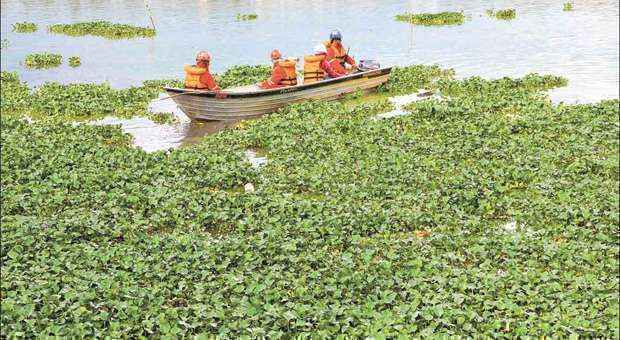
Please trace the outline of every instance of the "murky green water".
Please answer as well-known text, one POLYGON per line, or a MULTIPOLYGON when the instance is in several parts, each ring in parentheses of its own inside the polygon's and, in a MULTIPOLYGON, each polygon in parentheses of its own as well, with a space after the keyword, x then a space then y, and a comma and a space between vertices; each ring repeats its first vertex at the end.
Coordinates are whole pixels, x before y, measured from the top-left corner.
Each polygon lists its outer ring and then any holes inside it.
MULTIPOLYGON (((143 0, 107 1, 66 0, 50 1, 1 0, 1 37, 8 40, 9 46, 2 49, 2 70, 18 71, 23 79, 34 85, 47 81, 72 82, 106 82, 119 87, 137 84, 146 79, 182 77, 182 65, 193 61, 196 51, 207 48, 214 57, 213 66, 215 73, 232 65, 266 63, 269 50, 278 48, 289 56, 299 56, 310 53, 315 44, 325 39, 329 31, 335 28, 341 29, 346 43, 355 57, 379 59, 383 65, 405 65, 417 63, 438 64, 444 67, 454 67, 458 77, 478 75, 485 77, 520 76, 530 72, 558 74, 569 78, 569 86, 550 93, 555 101, 586 102, 619 97, 618 1, 574 1, 574 11, 562 11, 562 1, 442 1, 348 0, 329 2, 318 1, 308 2, 288 0, 264 1, 150 0, 158 34, 155 38, 113 41, 95 37, 70 37, 46 33, 45 27, 49 24, 101 19, 122 23, 149 26, 149 21, 143 0), (462 26, 422 27, 394 21, 394 15, 406 11, 435 12, 444 11, 463 11, 469 18, 462 26), (66 58, 75 54, 82 58, 82 66, 74 69, 66 65, 51 70, 27 70, 22 64, 26 54, 41 51, 61 53, 66 58), (513 7, 517 12, 516 20, 502 21, 487 18, 486 9, 513 7), (39 31, 32 34, 11 33, 11 24, 26 20, 39 24, 39 31), (236 22, 236 13, 257 13, 256 21, 236 22)), ((154 139, 190 139, 201 129, 185 122, 178 129, 178 134, 152 134, 154 139)))

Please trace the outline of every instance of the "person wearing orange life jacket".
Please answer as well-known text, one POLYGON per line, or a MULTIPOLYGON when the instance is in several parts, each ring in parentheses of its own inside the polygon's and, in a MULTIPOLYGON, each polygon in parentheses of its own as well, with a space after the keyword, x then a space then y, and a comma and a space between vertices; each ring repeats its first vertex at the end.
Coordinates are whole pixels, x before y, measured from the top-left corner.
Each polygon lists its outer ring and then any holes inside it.
POLYGON ((276 49, 272 51, 270 56, 273 64, 271 75, 268 79, 258 84, 261 89, 270 89, 296 85, 297 83, 295 65, 296 65, 295 61, 289 60, 283 60, 279 50, 276 49))
POLYGON ((185 88, 214 91, 219 92, 221 88, 216 83, 209 71, 209 66, 211 59, 211 57, 207 51, 200 51, 197 55, 195 65, 187 65, 184 67, 185 75, 185 80, 184 84, 185 88))
POLYGON ((342 34, 337 30, 330 32, 330 40, 324 43, 327 51, 327 59, 330 63, 333 59, 337 60, 339 65, 336 65, 336 62, 331 64, 334 69, 339 73, 346 72, 345 64, 351 65, 351 71, 353 71, 357 68, 354 59, 348 55, 342 43, 342 34))
POLYGON ((308 84, 331 78, 337 78, 346 75, 346 71, 342 70, 341 72, 336 71, 332 65, 333 64, 339 64, 338 59, 332 59, 331 62, 327 61, 327 53, 324 44, 317 44, 314 49, 314 55, 304 57, 304 84, 308 84))

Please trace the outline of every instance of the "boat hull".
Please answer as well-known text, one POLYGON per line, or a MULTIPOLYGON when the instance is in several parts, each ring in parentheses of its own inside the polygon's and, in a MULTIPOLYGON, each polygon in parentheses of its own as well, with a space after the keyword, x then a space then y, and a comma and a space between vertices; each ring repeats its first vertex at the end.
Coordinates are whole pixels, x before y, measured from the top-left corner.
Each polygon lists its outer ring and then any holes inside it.
POLYGON ((202 91, 172 88, 164 88, 167 92, 187 116, 194 120, 237 121, 238 120, 256 118, 290 104, 307 100, 334 100, 346 94, 361 91, 368 92, 387 82, 391 69, 385 68, 350 75, 340 78, 304 85, 300 85, 276 89, 244 92, 224 91, 219 94, 209 91, 202 91))

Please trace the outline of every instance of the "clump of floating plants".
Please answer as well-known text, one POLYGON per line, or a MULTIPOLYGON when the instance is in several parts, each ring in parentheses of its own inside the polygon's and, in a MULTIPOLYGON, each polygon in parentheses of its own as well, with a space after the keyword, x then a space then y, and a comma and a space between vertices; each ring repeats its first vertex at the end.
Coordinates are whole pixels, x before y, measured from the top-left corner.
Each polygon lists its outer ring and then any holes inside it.
POLYGON ((407 13, 396 15, 396 20, 406 22, 413 24, 426 26, 447 25, 459 25, 463 23, 465 18, 464 14, 461 12, 442 12, 440 13, 407 13))
MULTIPOLYGON (((566 83, 561 78, 534 74, 518 79, 451 79, 448 71, 421 66, 394 69, 400 74, 388 89, 405 93, 412 89, 435 87, 447 96, 410 105, 411 115, 378 120, 373 115, 390 107, 384 102, 347 109, 343 103, 318 101, 294 104, 265 117, 211 136, 193 147, 147 153, 131 146, 131 138, 118 127, 43 121, 28 122, 18 115, 1 115, 2 197, 2 323, 1 338, 33 338, 40 334, 61 338, 107 337, 200 338, 424 338, 438 336, 461 338, 568 338, 575 334, 588 338, 617 338, 618 326, 618 290, 619 100, 586 105, 553 105, 544 90, 566 83), (263 149, 269 160, 259 170, 252 167, 244 155, 248 148, 263 149), (238 190, 250 182, 256 191, 238 190)), ((99 92, 67 98, 59 90, 47 99, 52 109, 61 102, 95 98, 99 92)), ((5 79, 14 87, 24 89, 15 75, 2 73, 4 97, 5 79)))
POLYGON ((15 74, 2 71, 2 99, 3 114, 10 114, 22 116, 28 116, 35 120, 54 120, 58 121, 75 120, 89 120, 101 118, 108 115, 120 117, 148 116, 148 105, 151 100, 156 98, 161 91, 163 86, 182 86, 180 81, 172 80, 145 81, 142 86, 122 89, 115 89, 106 84, 61 84, 53 82, 49 82, 30 90, 25 84, 21 83, 15 74))
POLYGON ((572 11, 573 9, 573 4, 570 2, 568 2, 563 4, 563 10, 566 11, 572 11))
POLYGON ((498 11, 492 10, 487 10, 487 15, 494 18, 502 20, 510 20, 516 18, 516 10, 514 9, 504 9, 500 10, 496 10, 498 11))
POLYGON ((223 74, 214 76, 220 87, 225 88, 237 86, 251 85, 259 82, 269 77, 271 71, 271 67, 264 65, 237 65, 226 70, 223 74))
POLYGON ((38 30, 38 26, 34 23, 30 22, 19 22, 12 25, 12 29, 14 32, 21 33, 30 33, 34 32, 38 30))
POLYGON ((49 31, 58 34, 63 34, 71 36, 82 36, 89 35, 103 37, 109 39, 126 39, 143 37, 144 38, 149 38, 155 36, 156 32, 154 29, 145 27, 139 27, 126 24, 117 24, 106 21, 94 21, 92 22, 82 22, 70 24, 57 24, 49 26, 49 31))
POLYGON ((236 20, 239 21, 243 21, 256 20, 258 16, 257 14, 237 14, 236 16, 236 20))
POLYGON ((34 54, 30 54, 26 56, 24 63, 26 67, 39 69, 46 68, 52 68, 61 65, 62 61, 62 56, 58 54, 48 53, 36 53, 34 54))
POLYGON ((5 38, 3 38, 0 42, 0 49, 4 49, 8 47, 9 45, 9 40, 5 38))
POLYGON ((79 56, 73 56, 69 58, 68 61, 69 66, 73 67, 77 67, 81 65, 81 60, 79 56))

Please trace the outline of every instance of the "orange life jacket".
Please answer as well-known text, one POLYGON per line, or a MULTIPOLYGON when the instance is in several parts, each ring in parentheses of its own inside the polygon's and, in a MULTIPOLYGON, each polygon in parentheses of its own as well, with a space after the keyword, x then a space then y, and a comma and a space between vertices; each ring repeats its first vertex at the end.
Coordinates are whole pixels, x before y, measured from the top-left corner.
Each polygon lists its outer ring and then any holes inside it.
POLYGON ((200 82, 200 76, 209 70, 206 68, 199 67, 195 65, 186 65, 184 68, 185 74, 185 78, 184 85, 186 88, 201 89, 207 88, 208 87, 200 82))
POLYGON ((280 61, 278 64, 282 69, 284 71, 284 75, 282 80, 280 84, 288 86, 293 86, 297 84, 296 63, 294 60, 283 60, 285 61, 280 61))
POLYGON ((323 54, 321 55, 310 55, 304 56, 304 84, 308 84, 323 80, 325 76, 325 71, 321 67, 321 62, 327 57, 323 54))
POLYGON ((334 58, 338 60, 341 64, 345 64, 345 58, 347 54, 344 48, 341 44, 332 43, 331 41, 327 41, 323 43, 328 51, 331 49, 332 50, 334 54, 334 58))

